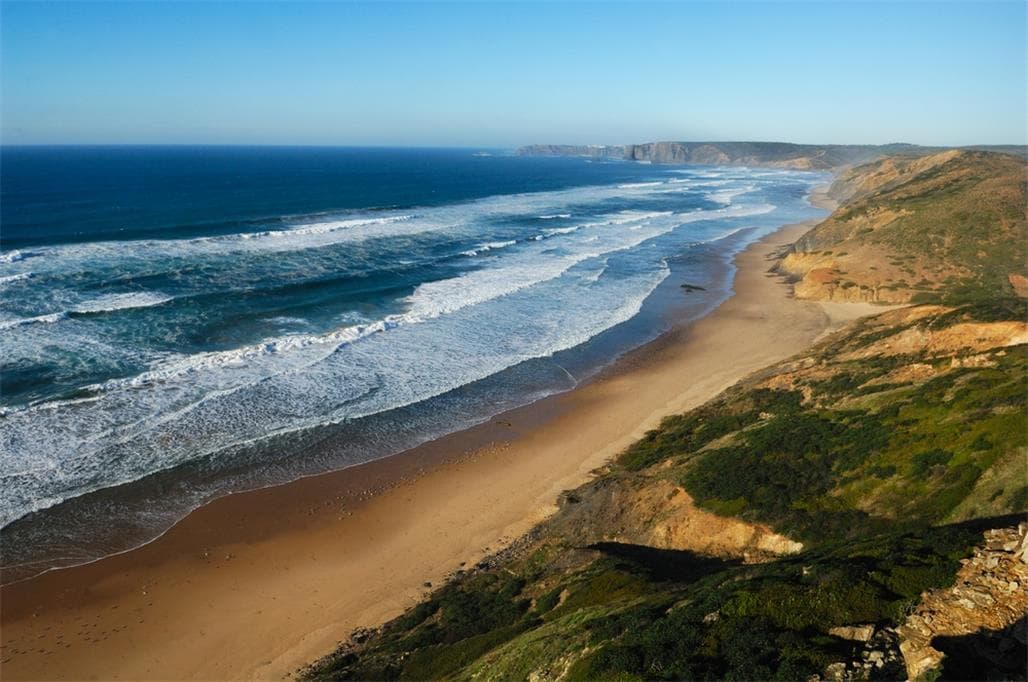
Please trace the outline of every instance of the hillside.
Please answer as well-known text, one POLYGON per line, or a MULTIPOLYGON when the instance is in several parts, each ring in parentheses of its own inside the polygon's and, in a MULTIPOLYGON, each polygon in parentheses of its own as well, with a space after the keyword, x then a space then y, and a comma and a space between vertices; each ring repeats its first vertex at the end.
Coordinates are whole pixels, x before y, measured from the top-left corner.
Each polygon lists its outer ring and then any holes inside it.
MULTIPOLYGON (((893 309, 845 326, 798 356, 757 373, 695 410, 666 419, 586 484, 562 495, 558 512, 508 549, 470 570, 460 572, 422 603, 376 632, 361 632, 335 653, 302 672, 309 679, 635 680, 640 679, 1025 679, 1028 549, 1028 448, 1024 420, 1028 334, 1023 301, 997 285, 1009 262, 998 255, 955 263, 983 284, 961 301, 959 282, 943 280, 939 295, 952 301, 893 309)), ((944 257, 961 258, 961 239, 990 245, 994 233, 1022 229, 1006 201, 1017 202, 1012 161, 1000 155, 959 152, 918 159, 898 156, 843 175, 835 188, 852 197, 800 241, 804 249, 824 251, 824 240, 866 238, 848 220, 892 200, 905 212, 897 228, 886 222, 873 246, 897 261, 909 244, 924 244, 919 228, 932 224, 959 200, 971 216, 959 224, 975 232, 944 240, 944 257)))
POLYGON ((953 150, 922 157, 890 157, 841 172, 829 193, 849 200, 796 244, 793 251, 782 263, 779 270, 796 278, 796 296, 809 299, 897 303, 920 302, 956 302, 1028 293, 1028 253, 1028 226, 1025 163, 1016 157, 991 153, 953 150))
POLYGON ((693 412, 668 419, 591 483, 564 495, 560 511, 509 554, 453 580, 421 605, 364 642, 321 662, 307 674, 316 679, 464 678, 489 679, 585 679, 686 678, 801 679, 862 658, 863 651, 880 651, 882 678, 903 675, 902 639, 895 633, 926 590, 946 588, 985 528, 1012 524, 1009 515, 1028 508, 1022 407, 1028 336, 1015 301, 958 307, 924 306, 894 311, 850 326, 798 358, 770 369, 693 412), (902 339, 931 331, 937 342, 917 348, 902 339), (851 631, 871 625, 873 646, 851 631))

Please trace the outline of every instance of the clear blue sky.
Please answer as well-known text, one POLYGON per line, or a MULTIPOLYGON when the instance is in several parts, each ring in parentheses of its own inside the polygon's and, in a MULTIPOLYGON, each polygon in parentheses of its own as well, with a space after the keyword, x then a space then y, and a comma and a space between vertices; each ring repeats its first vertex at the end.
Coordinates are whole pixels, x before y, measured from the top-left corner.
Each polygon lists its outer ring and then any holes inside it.
POLYGON ((878 143, 902 141, 926 144, 1026 143, 1026 16, 1024 3, 730 3, 590 4, 110 3, 4 2, 0 5, 3 143, 386 144, 504 146, 536 142, 616 143, 658 140, 773 140, 826 143, 878 143))

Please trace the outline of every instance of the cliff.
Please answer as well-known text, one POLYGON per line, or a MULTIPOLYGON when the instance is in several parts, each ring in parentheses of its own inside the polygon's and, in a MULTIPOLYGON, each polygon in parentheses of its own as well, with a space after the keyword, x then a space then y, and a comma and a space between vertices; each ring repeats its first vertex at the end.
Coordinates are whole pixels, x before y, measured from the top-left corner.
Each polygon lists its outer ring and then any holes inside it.
MULTIPOLYGON (((865 162, 887 155, 899 154, 922 155, 940 151, 940 149, 903 144, 873 145, 813 145, 767 142, 689 142, 663 141, 643 144, 613 145, 527 145, 518 149, 515 154, 529 156, 576 156, 604 159, 621 159, 666 164, 691 164, 759 166, 808 170, 830 170, 865 162)), ((1024 156, 1026 152, 1023 147, 988 148, 1024 156)))
POLYGON ((668 141, 642 144, 577 146, 571 145, 531 145, 519 148, 516 153, 520 155, 551 156, 581 156, 595 158, 620 159, 667 164, 692 164, 762 166, 810 170, 823 170, 870 159, 908 146, 905 145, 871 146, 847 145, 801 145, 785 143, 750 142, 672 142, 668 141))
POLYGON ((626 147, 622 145, 559 145, 538 144, 523 146, 516 150, 515 154, 521 156, 570 156, 609 159, 626 159, 626 147))

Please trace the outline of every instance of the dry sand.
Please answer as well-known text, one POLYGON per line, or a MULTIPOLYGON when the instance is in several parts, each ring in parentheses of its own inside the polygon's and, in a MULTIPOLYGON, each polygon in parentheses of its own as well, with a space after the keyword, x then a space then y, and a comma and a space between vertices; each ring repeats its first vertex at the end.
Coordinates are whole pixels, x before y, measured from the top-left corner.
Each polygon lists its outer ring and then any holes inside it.
POLYGON ((786 227, 738 255, 734 297, 704 319, 626 356, 595 380, 575 390, 505 414, 486 424, 381 462, 265 490, 228 496, 196 511, 162 537, 143 548, 88 565, 54 572, 3 588, 1 674, 4 679, 232 679, 281 678, 326 653, 357 626, 374 626, 399 614, 460 566, 475 564, 552 512, 559 492, 585 482, 593 471, 667 415, 697 406, 755 370, 799 352, 832 325, 876 310, 868 305, 834 306, 829 313, 819 304, 791 299, 788 284, 767 272, 772 254, 810 228, 809 224, 786 227))

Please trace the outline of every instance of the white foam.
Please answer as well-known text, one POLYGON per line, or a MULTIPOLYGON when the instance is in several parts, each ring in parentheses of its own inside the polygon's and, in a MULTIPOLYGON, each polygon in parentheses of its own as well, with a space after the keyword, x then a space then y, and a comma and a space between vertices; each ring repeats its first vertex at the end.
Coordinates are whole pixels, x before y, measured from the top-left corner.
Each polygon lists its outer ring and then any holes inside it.
MULTIPOLYGON (((504 296, 558 277, 580 262, 605 254, 631 248, 655 236, 668 232, 680 224, 719 217, 754 215, 773 210, 775 206, 765 204, 751 207, 739 207, 677 215, 670 212, 651 212, 629 211, 611 215, 608 219, 591 225, 613 227, 635 223, 628 232, 612 231, 606 244, 593 246, 603 237, 595 235, 581 240, 581 244, 590 246, 559 257, 545 259, 539 250, 531 250, 501 261, 500 266, 478 270, 453 278, 422 284, 405 300, 409 307, 405 313, 370 322, 345 327, 326 334, 298 334, 263 340, 259 343, 231 350, 202 353, 165 361, 151 370, 129 378, 111 380, 99 385, 89 386, 90 390, 108 391, 124 386, 137 387, 191 377, 204 370, 244 367, 260 359, 304 349, 321 348, 317 360, 343 346, 402 325, 417 324, 504 296), (647 225, 653 219, 662 219, 658 225, 647 225)), ((505 246, 515 242, 496 242, 505 246)))
POLYGON ((564 234, 568 234, 573 233, 579 230, 583 226, 569 226, 571 227, 549 229, 544 232, 544 234, 536 238, 537 240, 545 236, 552 236, 564 234))
MULTIPOLYGON (((150 261, 217 256, 222 254, 300 251, 374 239, 409 236, 430 232, 457 232, 468 229, 493 216, 534 215, 556 218, 569 218, 572 214, 558 209, 563 206, 597 202, 624 196, 626 190, 614 185, 581 187, 556 191, 494 196, 462 203, 421 209, 417 213, 389 214, 374 213, 317 222, 296 222, 286 229, 251 232, 187 239, 170 239, 97 242, 46 247, 46 260, 33 270, 65 274, 80 269, 94 269, 100 265, 121 262, 150 261)), ((15 251, 0 256, 0 262, 12 262, 43 253, 15 251)), ((630 190, 634 196, 645 195, 647 191, 661 192, 658 182, 630 190)))
POLYGON ((95 313, 156 306, 172 300, 174 297, 155 292, 130 292, 132 293, 110 294, 78 304, 71 309, 74 313, 95 313))
POLYGON ((33 272, 25 272, 6 276, 0 276, 0 285, 4 285, 19 281, 25 280, 33 277, 33 272))
POLYGON ((41 255, 41 253, 29 251, 14 250, 4 253, 0 253, 0 263, 11 263, 18 262, 23 260, 41 255))
POLYGON ((652 182, 625 183, 618 185, 618 189, 635 189, 655 187, 662 185, 665 182, 661 181, 656 181, 652 182))
MULTIPOLYGON (((598 268, 590 272, 586 271, 581 273, 580 277, 583 282, 590 283, 598 282, 601 276, 606 272, 609 258, 603 258, 600 262, 598 268)), ((664 264, 666 268, 666 262, 664 264)))
MULTIPOLYGON (((341 220, 307 224, 295 226, 289 229, 247 233, 226 237, 230 239, 236 237, 246 240, 250 240, 266 238, 287 238, 294 239, 298 236, 326 234, 342 230, 349 230, 360 227, 379 225, 384 225, 411 220, 414 215, 400 215, 380 218, 341 220)), ((203 239, 213 240, 224 239, 217 237, 203 239)))
MULTIPOLYGON (((446 279, 422 283, 403 301, 404 307, 395 314, 317 334, 284 334, 230 350, 146 358, 147 371, 94 385, 88 398, 9 409, 0 427, 0 470, 9 482, 0 487, 0 524, 42 507, 93 490, 128 482, 181 463, 278 434, 359 417, 420 401, 490 375, 527 358, 541 357, 579 344, 638 313, 647 295, 669 274, 666 266, 638 272, 619 266, 604 277, 607 257, 676 230, 683 223, 756 215, 774 210, 770 204, 736 205, 729 203, 717 209, 686 213, 636 211, 608 214, 582 224, 522 237, 516 250, 511 240, 482 243, 472 251, 506 249, 496 258, 453 262, 469 270, 446 279)), ((123 261, 147 268, 170 257, 190 268, 193 257, 227 256, 214 264, 237 263, 236 254, 295 251, 382 237, 400 237, 435 230, 464 245, 490 238, 477 231, 493 217, 571 218, 562 208, 619 199, 656 197, 668 187, 662 183, 642 183, 627 190, 612 186, 499 197, 393 215, 372 214, 296 224, 290 229, 203 239, 97 243, 50 247, 33 271, 75 272, 75 267, 116 269, 123 261)), ((149 299, 107 298, 59 304, 75 313, 159 304, 160 293, 149 299)), ((686 233, 690 238, 707 238, 720 226, 716 222, 686 233)))
POLYGON ((307 325, 309 324, 307 320, 303 318, 288 316, 275 316, 277 317, 268 318, 267 321, 277 325, 307 325))
POLYGON ((747 186, 711 192, 707 194, 707 198, 718 203, 725 205, 731 205, 735 197, 741 196, 753 192, 758 188, 754 185, 747 185, 747 186))
POLYGON ((70 313, 95 313, 106 312, 159 305, 174 298, 161 294, 145 292, 134 292, 136 293, 111 294, 83 302, 74 306, 68 311, 62 311, 25 318, 0 320, 0 330, 9 330, 29 325, 42 324, 52 324, 68 319, 70 313))
POLYGON ((462 255, 472 257, 488 251, 502 249, 516 244, 517 240, 509 240, 507 241, 500 241, 483 244, 473 249, 462 252, 462 255))
MULTIPOLYGON (((421 284, 407 300, 411 307, 403 317, 404 321, 423 321, 505 296, 560 276, 580 262, 617 251, 632 248, 649 239, 672 230, 681 223, 699 219, 698 216, 677 216, 670 212, 626 211, 608 216, 606 220, 590 224, 593 228, 606 227, 601 240, 605 237, 607 241, 594 246, 583 240, 565 246, 569 251, 561 255, 545 257, 546 245, 537 245, 502 261, 499 267, 476 270, 455 278, 421 284), (610 228, 639 222, 631 232, 610 228)), ((580 228, 565 228, 547 232, 571 234, 580 228)))
POLYGON ((135 388, 194 377, 203 371, 246 367, 268 357, 306 349, 324 349, 318 359, 344 345, 397 326, 402 320, 393 318, 344 327, 325 334, 296 334, 266 339, 258 343, 226 351, 213 351, 178 357, 160 362, 153 369, 131 377, 115 379, 86 387, 90 391, 110 391, 125 387, 135 388))
POLYGON ((8 330, 28 325, 39 324, 49 324, 58 322, 68 317, 66 312, 52 313, 26 318, 4 320, 0 320, 0 330, 8 330))

